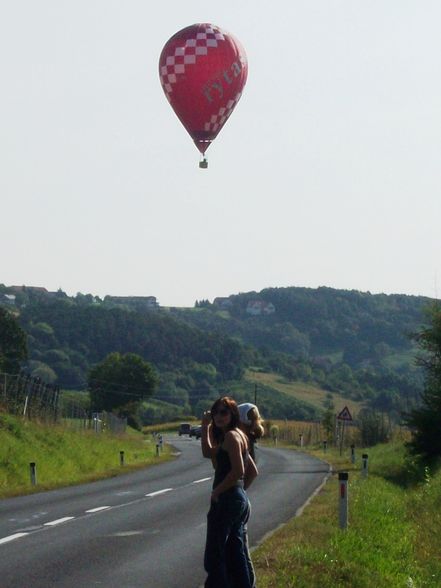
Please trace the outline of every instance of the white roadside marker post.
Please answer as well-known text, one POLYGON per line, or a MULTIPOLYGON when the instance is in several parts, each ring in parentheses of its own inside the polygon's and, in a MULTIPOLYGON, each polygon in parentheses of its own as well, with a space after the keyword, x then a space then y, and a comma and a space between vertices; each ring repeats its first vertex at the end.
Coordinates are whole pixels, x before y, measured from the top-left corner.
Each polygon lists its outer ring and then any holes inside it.
POLYGON ((30 462, 30 475, 31 485, 35 486, 37 484, 37 480, 36 463, 34 462, 30 462))
POLYGON ((361 472, 363 477, 368 477, 368 454, 363 454, 362 457, 362 470, 361 472))
POLYGON ((303 434, 299 434, 300 447, 303 448, 303 434))
POLYGON ((327 451, 327 441, 325 441, 327 440, 323 441, 323 450, 325 454, 327 451))
POLYGON ((156 447, 156 455, 158 458, 159 454, 159 445, 157 442, 156 447))
POLYGON ((123 467, 125 463, 124 452, 125 451, 120 451, 120 466, 123 467))
POLYGON ((347 529, 348 525, 348 472, 340 472, 338 476, 339 482, 339 523, 341 529, 347 529))
POLYGON ((355 446, 353 443, 351 446, 351 463, 354 464, 355 464, 355 446))

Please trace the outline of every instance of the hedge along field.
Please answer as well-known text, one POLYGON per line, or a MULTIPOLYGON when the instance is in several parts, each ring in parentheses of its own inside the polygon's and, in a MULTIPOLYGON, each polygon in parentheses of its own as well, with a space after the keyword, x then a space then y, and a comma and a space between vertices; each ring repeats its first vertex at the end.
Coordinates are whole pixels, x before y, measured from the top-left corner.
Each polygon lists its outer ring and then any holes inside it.
POLYGON ((0 414, 0 497, 19 495, 113 476, 173 458, 170 448, 165 444, 160 455, 156 457, 156 444, 153 439, 136 432, 114 435, 107 433, 96 433, 92 431, 75 432, 60 426, 50 426, 27 421, 5 414, 0 414), (30 479, 30 462, 36 462, 38 484, 32 487, 30 479), (120 464, 120 451, 124 451, 124 468, 120 464))
POLYGON ((149 434, 160 433, 177 433, 179 428, 180 424, 184 422, 188 423, 192 426, 199 425, 201 420, 195 420, 194 417, 189 417, 191 418, 185 419, 185 418, 178 421, 171 422, 165 423, 160 423, 153 425, 149 425, 142 427, 142 430, 145 435, 149 434))
MULTIPOLYGON (((277 442, 286 445, 300 445, 300 435, 303 435, 303 444, 305 447, 310 446, 320 447, 323 441, 328 439, 328 435, 320 422, 303 421, 277 420, 268 419, 264 421, 265 434, 264 440, 269 443, 274 441, 274 436, 277 436, 277 442)), ((358 443, 360 437, 360 433, 358 428, 354 426, 346 425, 344 431, 344 445, 348 446, 353 443, 358 443)), ((333 443, 329 439, 328 446, 333 443)))
POLYGON ((259 588, 344 588, 417 588, 421 587, 440 588, 441 581, 441 470, 433 475, 419 471, 406 456, 403 443, 392 443, 369 449, 369 474, 366 480, 360 476, 360 454, 354 466, 346 457, 339 458, 338 450, 333 449, 326 454, 314 452, 318 457, 332 461, 334 468, 349 472, 349 527, 345 532, 338 527, 338 480, 334 475, 299 517, 292 520, 273 535, 254 552, 253 559, 255 564, 259 588))

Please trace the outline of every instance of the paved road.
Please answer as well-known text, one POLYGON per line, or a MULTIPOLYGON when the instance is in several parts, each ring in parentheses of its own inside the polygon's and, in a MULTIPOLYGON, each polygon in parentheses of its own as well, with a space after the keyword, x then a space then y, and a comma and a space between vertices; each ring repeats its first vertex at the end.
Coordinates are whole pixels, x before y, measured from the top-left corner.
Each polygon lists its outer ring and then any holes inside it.
MULTIPOLYGON (((85 485, 0 501, 0 588, 78 588, 100 586, 112 588, 196 588, 203 583, 204 575, 202 560, 205 536, 205 522, 213 473, 210 462, 201 458, 200 442, 189 438, 169 437, 169 441, 181 452, 176 460, 128 475, 85 485)), ((250 543, 255 546, 266 534, 291 518, 326 477, 328 469, 325 464, 305 454, 281 449, 259 447, 256 452, 260 474, 249 493, 253 508, 249 529, 250 543)))

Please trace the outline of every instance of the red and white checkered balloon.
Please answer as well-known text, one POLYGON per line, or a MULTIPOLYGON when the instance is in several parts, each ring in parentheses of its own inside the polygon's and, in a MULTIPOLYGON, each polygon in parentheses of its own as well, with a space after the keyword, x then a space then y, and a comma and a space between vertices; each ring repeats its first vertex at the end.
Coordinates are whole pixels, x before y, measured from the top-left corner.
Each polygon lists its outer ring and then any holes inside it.
POLYGON ((246 81, 248 68, 245 52, 239 42, 230 34, 211 24, 196 24, 185 28, 171 37, 162 50, 159 62, 159 71, 162 87, 174 111, 192 138, 200 152, 204 154, 231 114, 240 98, 246 81))

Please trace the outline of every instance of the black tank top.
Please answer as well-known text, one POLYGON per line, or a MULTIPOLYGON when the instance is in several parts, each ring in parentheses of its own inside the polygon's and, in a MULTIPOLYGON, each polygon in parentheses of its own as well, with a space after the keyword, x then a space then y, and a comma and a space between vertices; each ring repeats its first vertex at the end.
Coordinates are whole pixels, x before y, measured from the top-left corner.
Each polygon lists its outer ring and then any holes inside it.
MULTIPOLYGON (((213 485, 213 489, 217 487, 221 483, 231 470, 231 463, 228 452, 220 446, 219 447, 216 454, 216 466, 214 480, 213 485)), ((248 458, 248 449, 247 449, 242 453, 245 469, 247 464, 248 458)), ((243 483, 243 476, 238 482, 239 484, 243 483)))

